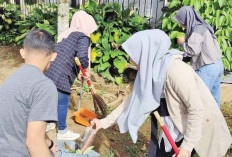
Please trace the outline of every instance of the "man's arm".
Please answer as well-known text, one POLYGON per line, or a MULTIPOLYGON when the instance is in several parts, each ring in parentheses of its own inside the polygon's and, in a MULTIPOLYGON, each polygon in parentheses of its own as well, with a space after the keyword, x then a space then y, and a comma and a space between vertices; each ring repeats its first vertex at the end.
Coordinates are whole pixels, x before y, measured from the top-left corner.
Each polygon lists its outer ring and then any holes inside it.
POLYGON ((47 123, 43 121, 35 121, 33 122, 28 122, 27 132, 26 143, 27 146, 30 154, 33 157, 51 157, 51 155, 48 146, 48 140, 46 140, 46 129, 47 123))

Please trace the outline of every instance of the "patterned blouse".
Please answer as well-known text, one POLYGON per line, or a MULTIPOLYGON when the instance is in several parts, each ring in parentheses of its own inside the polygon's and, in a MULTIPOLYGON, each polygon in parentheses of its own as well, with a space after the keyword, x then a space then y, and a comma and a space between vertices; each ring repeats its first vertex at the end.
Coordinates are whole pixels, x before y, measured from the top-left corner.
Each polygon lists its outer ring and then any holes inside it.
POLYGON ((64 39, 60 42, 56 44, 55 49, 55 50, 58 54, 56 59, 52 62, 51 63, 49 70, 45 73, 46 76, 52 80, 55 84, 58 90, 60 90, 67 93, 71 93, 70 89, 73 83, 79 72, 79 69, 75 62, 74 57, 78 57, 80 61, 82 66, 84 69, 88 68, 89 62, 88 54, 88 50, 90 43, 90 38, 88 37, 84 34, 80 32, 72 32, 68 37, 64 39))

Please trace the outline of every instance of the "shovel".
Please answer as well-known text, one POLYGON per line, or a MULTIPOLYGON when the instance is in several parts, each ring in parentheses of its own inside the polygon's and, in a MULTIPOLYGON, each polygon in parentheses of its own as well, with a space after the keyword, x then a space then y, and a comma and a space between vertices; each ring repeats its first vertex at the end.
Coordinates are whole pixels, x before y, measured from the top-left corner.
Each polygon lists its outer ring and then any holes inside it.
POLYGON ((83 94, 83 90, 84 80, 82 80, 81 83, 80 97, 79 99, 77 112, 74 112, 75 118, 75 122, 76 122, 85 126, 89 127, 91 125, 90 122, 92 120, 98 117, 97 116, 94 112, 93 112, 85 108, 80 107, 82 95, 83 94))

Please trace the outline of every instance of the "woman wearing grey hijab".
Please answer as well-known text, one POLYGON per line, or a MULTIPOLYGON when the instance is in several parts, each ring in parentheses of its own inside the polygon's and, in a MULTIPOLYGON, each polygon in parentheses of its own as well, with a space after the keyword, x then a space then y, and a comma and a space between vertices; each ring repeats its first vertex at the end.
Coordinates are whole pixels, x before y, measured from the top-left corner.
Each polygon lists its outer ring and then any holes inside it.
POLYGON ((186 41, 184 41, 184 36, 177 39, 178 44, 182 46, 184 50, 186 56, 191 57, 190 63, 193 68, 203 80, 211 92, 220 108, 220 85, 222 78, 224 69, 223 64, 221 60, 222 56, 213 28, 206 22, 200 16, 192 7, 188 6, 184 6, 178 11, 174 18, 175 21, 179 23, 182 27, 186 28, 186 41))
MULTIPOLYGON (((230 133, 223 116, 221 112, 218 108, 215 100, 203 82, 193 69, 182 61, 183 56, 183 52, 173 49, 169 50, 171 42, 168 36, 163 31, 156 29, 137 32, 122 45, 123 48, 137 67, 138 71, 132 92, 113 112, 103 119, 95 119, 91 122, 91 126, 96 125, 96 130, 103 128, 105 129, 117 123, 121 133, 129 132, 134 143, 137 141, 139 129, 146 119, 154 110, 158 110, 163 118, 166 125, 172 137, 179 147, 180 152, 178 157, 189 157, 194 148, 200 157, 220 157, 224 156, 231 143, 231 138, 230 133), (162 97, 166 99, 166 103, 161 101, 162 97)), ((149 155, 151 157, 171 157, 173 154, 172 149, 167 139, 163 133, 159 142, 161 146, 159 150, 157 138, 157 127, 152 127, 151 144, 149 155)), ((157 124, 153 116, 152 126, 157 124)))

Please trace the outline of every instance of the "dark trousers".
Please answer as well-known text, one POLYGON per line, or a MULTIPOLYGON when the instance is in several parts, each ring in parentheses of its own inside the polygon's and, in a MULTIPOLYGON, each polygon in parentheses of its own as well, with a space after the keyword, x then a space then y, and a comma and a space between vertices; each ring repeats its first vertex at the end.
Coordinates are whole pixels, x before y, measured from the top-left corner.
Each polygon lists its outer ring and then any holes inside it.
MULTIPOLYGON (((149 152, 148 156, 151 157, 172 157, 173 153, 174 155, 174 151, 173 148, 171 152, 165 152, 165 149, 164 142, 162 139, 161 144, 159 149, 158 140, 158 132, 157 121, 152 111, 151 118, 151 139, 150 143, 149 152)), ((165 99, 161 99, 160 106, 157 110, 161 116, 169 116, 165 99)), ((176 143, 177 147, 179 147, 181 145, 182 141, 181 139, 181 141, 176 143)), ((191 157, 196 152, 194 151, 193 151, 191 157)))

